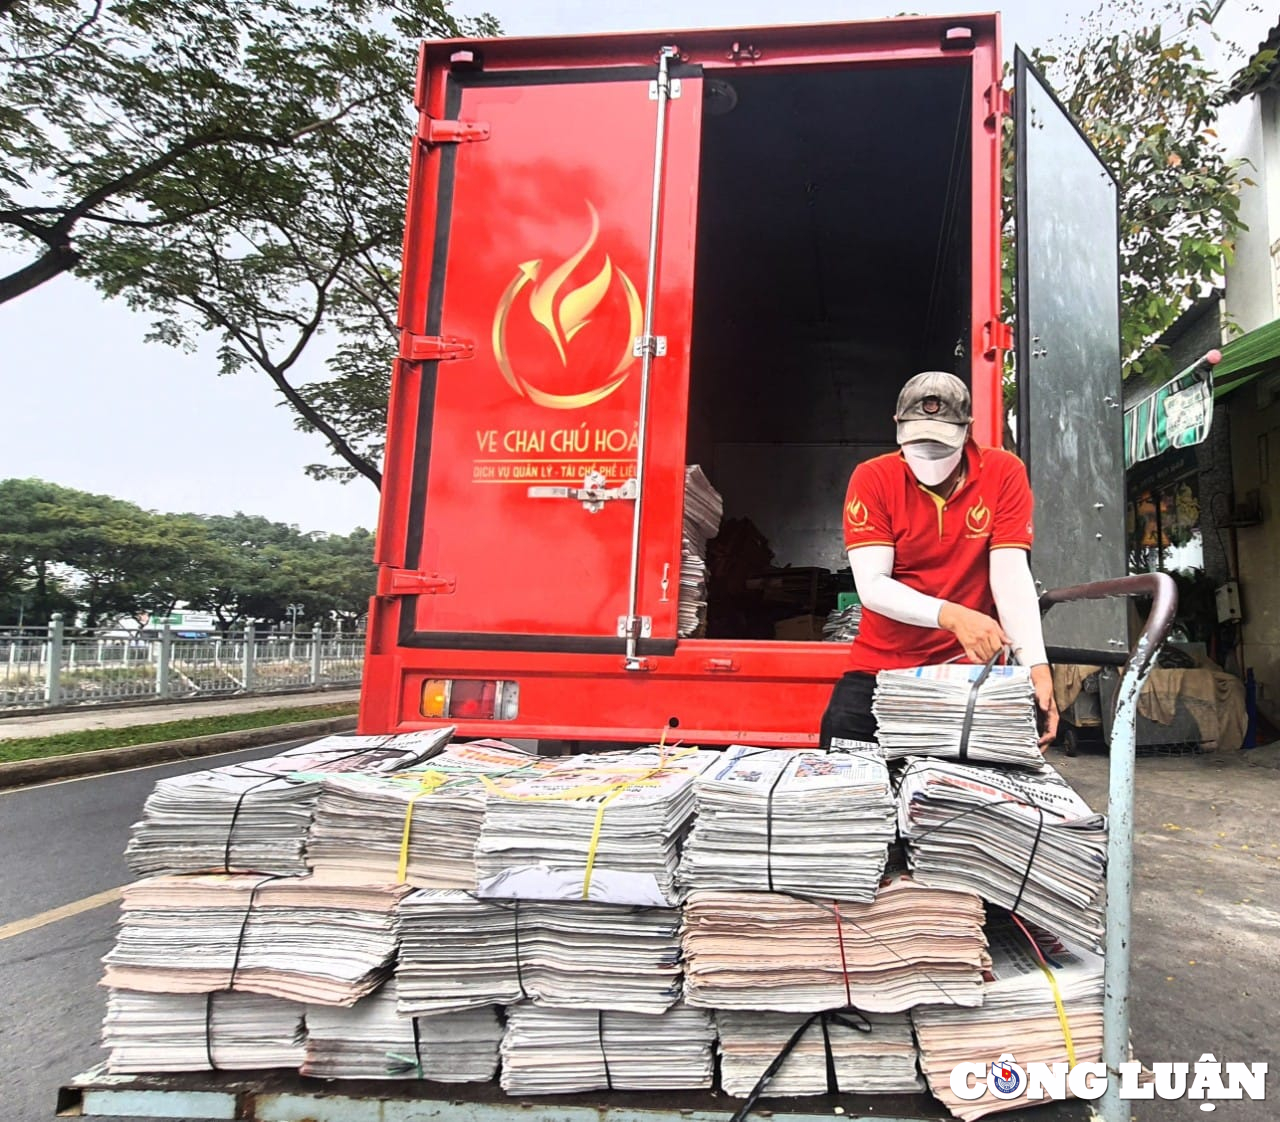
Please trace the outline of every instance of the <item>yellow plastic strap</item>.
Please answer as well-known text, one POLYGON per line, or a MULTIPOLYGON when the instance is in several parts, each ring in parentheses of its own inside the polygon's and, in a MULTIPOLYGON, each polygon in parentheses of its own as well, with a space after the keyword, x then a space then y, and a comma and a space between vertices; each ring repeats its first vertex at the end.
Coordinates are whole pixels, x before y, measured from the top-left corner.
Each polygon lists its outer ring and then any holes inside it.
POLYGON ((605 810, 611 801, 625 790, 626 786, 618 786, 612 793, 606 796, 600 804, 595 819, 587 855, 582 892, 582 899, 589 900, 589 892, 593 869, 602 827, 605 810))
POLYGON ((409 852, 409 846, 414 809, 417 801, 424 796, 432 793, 448 781, 449 775, 439 771, 427 771, 418 776, 422 788, 412 796, 407 805, 401 843, 397 873, 397 883, 403 884, 406 880, 409 852))
POLYGON ((1065 1042, 1069 1066, 1074 1069, 1076 1063, 1076 1058, 1073 1040, 1057 980, 1052 970, 1046 965, 1041 962, 1040 967, 1048 980, 1056 1008, 1058 1018, 1065 1042))

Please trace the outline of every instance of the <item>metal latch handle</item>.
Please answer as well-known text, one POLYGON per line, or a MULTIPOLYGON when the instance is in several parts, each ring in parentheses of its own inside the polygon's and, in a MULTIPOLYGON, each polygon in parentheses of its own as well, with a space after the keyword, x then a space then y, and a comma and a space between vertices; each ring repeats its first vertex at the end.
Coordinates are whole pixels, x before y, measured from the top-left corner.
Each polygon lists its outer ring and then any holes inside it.
POLYGON ((590 513, 598 513, 609 500, 636 500, 639 494, 638 481, 633 478, 626 480, 619 487, 609 488, 605 477, 600 472, 591 472, 585 477, 581 488, 564 485, 542 485, 529 487, 527 493, 530 498, 568 499, 582 502, 585 509, 590 513))

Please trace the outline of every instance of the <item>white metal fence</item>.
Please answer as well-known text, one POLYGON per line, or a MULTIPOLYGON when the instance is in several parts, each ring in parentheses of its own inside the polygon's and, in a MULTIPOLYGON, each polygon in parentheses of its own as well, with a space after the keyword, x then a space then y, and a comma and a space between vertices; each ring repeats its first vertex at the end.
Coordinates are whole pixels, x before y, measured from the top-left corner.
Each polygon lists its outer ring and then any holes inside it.
POLYGON ((154 637, 122 635, 118 630, 70 631, 56 614, 47 628, 0 628, 0 710, 105 704, 129 701, 258 693, 359 684, 363 668, 364 635, 323 632, 320 628, 295 635, 258 635, 251 626, 240 632, 182 639, 167 629, 154 637))

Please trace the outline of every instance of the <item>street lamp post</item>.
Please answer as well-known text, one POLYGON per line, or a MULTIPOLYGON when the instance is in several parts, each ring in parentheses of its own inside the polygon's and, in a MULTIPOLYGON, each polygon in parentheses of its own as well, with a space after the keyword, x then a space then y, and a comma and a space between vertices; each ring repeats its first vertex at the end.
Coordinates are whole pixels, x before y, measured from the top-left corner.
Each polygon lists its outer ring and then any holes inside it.
POLYGON ((292 662, 295 656, 295 650, 296 632, 298 616, 305 610, 305 605, 298 603, 289 603, 287 608, 291 621, 290 639, 289 648, 289 661, 292 662))

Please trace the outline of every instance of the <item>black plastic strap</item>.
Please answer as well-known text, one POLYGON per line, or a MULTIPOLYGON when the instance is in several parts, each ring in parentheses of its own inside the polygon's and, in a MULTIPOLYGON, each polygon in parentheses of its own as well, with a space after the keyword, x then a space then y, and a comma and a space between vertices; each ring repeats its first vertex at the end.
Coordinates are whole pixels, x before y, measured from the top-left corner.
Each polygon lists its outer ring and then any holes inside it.
POLYGON ((520 898, 515 898, 513 911, 514 915, 513 931, 515 962, 517 981, 520 991, 521 998, 527 1000, 529 996, 526 989, 523 978, 520 936, 520 898))
POLYGON ((988 660, 982 671, 972 683, 962 724, 959 747, 959 760, 968 761, 968 743, 980 689, 989 676, 997 658, 1001 655, 1003 648, 999 648, 988 660))
POLYGON ((598 1010, 597 1025, 599 1047, 604 1066, 604 1071, 607 1087, 610 1092, 614 1090, 611 1072, 603 1037, 604 1019, 604 1009, 598 1010))
POLYGON ((208 1065, 211 1071, 219 1070, 213 1058, 211 1035, 212 1037, 212 1019, 214 991, 209 991, 206 995, 205 1020, 205 1048, 208 1065))
POLYGON ((790 762, 789 760, 781 769, 768 790, 766 804, 766 866, 768 891, 774 891, 774 885, 772 863, 773 811, 773 802, 775 790, 785 773, 790 762))
POLYGON ((411 1019, 417 1075, 420 1080, 424 1077, 421 1048, 421 1038, 419 1020, 418 1016, 413 1016, 411 1019))
POLYGON ((274 875, 265 877, 254 885, 250 893, 249 901, 238 933, 236 949, 228 981, 224 988, 227 992, 233 990, 235 980, 242 954, 247 930, 253 911, 259 889, 265 884, 280 877, 274 875))
POLYGON ((828 1094, 839 1094, 838 1078, 830 1037, 829 1026, 833 1023, 861 1032, 870 1033, 873 1027, 857 1010, 851 1009, 846 1011, 824 1011, 811 1014, 796 1029, 762 1074, 742 1105, 731 1118, 729 1122, 744 1122, 754 1109, 756 1104, 808 1030, 815 1022, 821 1024, 823 1033, 828 1094), (860 1019, 855 1021, 846 1018, 845 1012, 851 1013, 860 1019))
POLYGON ((223 872, 231 873, 231 852, 234 832, 243 806, 247 797, 250 793, 263 787, 283 777, 273 776, 258 783, 246 788, 239 796, 235 805, 228 828, 224 849, 224 861, 223 872))
POLYGON ((1038 851, 1045 825, 1045 815, 1042 807, 1036 806, 1039 816, 1035 837, 1031 850, 1016 897, 1009 910, 1016 913, 1021 903, 1025 889, 1028 883, 1032 867, 1038 851))

